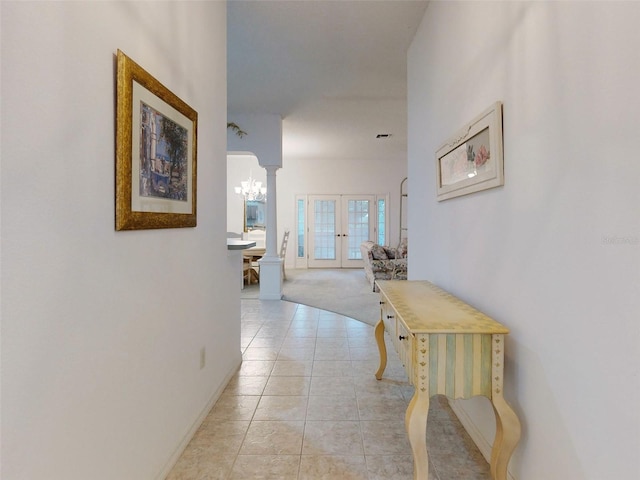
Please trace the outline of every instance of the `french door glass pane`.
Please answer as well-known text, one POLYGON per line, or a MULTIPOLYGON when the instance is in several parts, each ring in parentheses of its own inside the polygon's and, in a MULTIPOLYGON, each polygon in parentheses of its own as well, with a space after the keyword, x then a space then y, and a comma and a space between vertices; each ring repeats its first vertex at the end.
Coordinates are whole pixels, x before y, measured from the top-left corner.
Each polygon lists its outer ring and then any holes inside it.
POLYGON ((385 199, 378 199, 378 210, 377 208, 378 214, 378 239, 377 243, 380 245, 386 245, 386 231, 385 229, 386 221, 385 214, 386 216, 385 199))
POLYGON ((358 260, 362 258, 360 248, 360 244, 365 241, 369 240, 369 200, 348 200, 348 260, 358 260))
POLYGON ((335 200, 315 200, 314 205, 314 255, 315 259, 324 260, 332 260, 336 259, 336 233, 335 229, 336 225, 336 221, 335 200))
POLYGON ((297 244, 298 248, 297 255, 298 258, 304 258, 304 239, 305 231, 304 233, 305 225, 305 203, 303 199, 298 199, 297 204, 297 214, 298 218, 297 227, 298 225, 297 234, 298 239, 297 244))

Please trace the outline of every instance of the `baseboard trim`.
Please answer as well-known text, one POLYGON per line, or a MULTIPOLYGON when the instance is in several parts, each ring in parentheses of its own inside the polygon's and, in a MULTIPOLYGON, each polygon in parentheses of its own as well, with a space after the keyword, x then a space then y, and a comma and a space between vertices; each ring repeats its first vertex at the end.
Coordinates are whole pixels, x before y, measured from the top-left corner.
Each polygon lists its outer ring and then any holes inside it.
MULTIPOLYGON (((449 404, 452 410, 483 456, 488 463, 490 463, 492 445, 473 421, 461 404, 461 402, 457 400, 453 400, 449 399, 449 404)), ((515 480, 515 477, 507 470, 507 475, 509 480, 515 480)))
POLYGON ((232 378, 237 373, 243 361, 240 359, 236 366, 228 373, 221 385, 214 393, 180 442, 160 473, 156 476, 156 480, 164 480, 169 474, 183 453, 189 443, 217 401, 232 378))

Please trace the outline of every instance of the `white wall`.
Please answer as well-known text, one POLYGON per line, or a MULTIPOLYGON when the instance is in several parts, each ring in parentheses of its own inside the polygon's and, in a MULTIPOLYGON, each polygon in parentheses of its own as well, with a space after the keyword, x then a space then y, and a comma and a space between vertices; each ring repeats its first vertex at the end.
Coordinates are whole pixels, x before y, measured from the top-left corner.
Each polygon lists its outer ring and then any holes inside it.
POLYGON ((241 137, 236 134, 232 129, 228 129, 227 135, 228 151, 233 152, 250 152, 256 155, 261 165, 265 165, 282 167, 283 163, 282 152, 282 119, 280 115, 270 114, 235 114, 229 113, 228 118, 230 122, 236 123, 246 134, 241 137))
MULTIPOLYGON (((637 317, 640 310, 640 163, 637 159, 637 132, 640 121, 640 59, 638 55, 640 3, 585 2, 431 2, 409 52, 409 237, 413 246, 419 241, 423 248, 410 250, 410 279, 430 279, 511 328, 507 349, 505 396, 521 417, 524 435, 509 468, 516 479, 539 480, 640 478, 640 376, 640 324, 637 317), (504 101, 505 187, 437 203, 434 152, 449 136, 496 100, 504 101), (420 191, 416 184, 427 178, 427 188, 420 191)), ((487 401, 476 399, 464 402, 463 409, 488 442, 493 440, 493 414, 487 401)))
POLYGON ((225 242, 226 221, 226 7, 224 2, 1 2, 2 45, 2 226, 2 479, 7 480, 38 479, 160 479, 192 427, 240 362, 239 259, 228 255, 225 242), (197 228, 122 232, 114 232, 114 159, 115 51, 120 48, 198 112, 198 224, 197 228), (206 347, 207 367, 199 369, 200 349, 206 347), (237 282, 228 280, 237 273, 237 282))

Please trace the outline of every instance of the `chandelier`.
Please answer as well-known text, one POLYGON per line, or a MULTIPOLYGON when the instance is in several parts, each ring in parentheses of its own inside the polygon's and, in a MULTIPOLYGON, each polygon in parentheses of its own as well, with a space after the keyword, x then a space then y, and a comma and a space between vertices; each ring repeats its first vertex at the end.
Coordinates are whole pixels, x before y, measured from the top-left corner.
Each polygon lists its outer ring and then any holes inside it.
POLYGON ((245 181, 241 181, 241 186, 234 187, 235 193, 241 195, 248 201, 262 201, 266 199, 266 195, 267 191, 266 187, 262 187, 262 182, 253 179, 250 172, 249 180, 245 181))

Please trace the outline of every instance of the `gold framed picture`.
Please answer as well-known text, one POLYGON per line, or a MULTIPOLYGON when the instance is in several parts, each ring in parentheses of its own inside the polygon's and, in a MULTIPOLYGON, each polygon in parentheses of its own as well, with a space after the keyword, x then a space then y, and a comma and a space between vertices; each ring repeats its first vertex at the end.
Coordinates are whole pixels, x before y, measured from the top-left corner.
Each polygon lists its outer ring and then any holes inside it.
POLYGON ((197 112, 174 94, 124 53, 118 49, 117 56, 116 156, 115 230, 126 230, 195 227, 197 223, 196 207, 197 203, 197 112))

